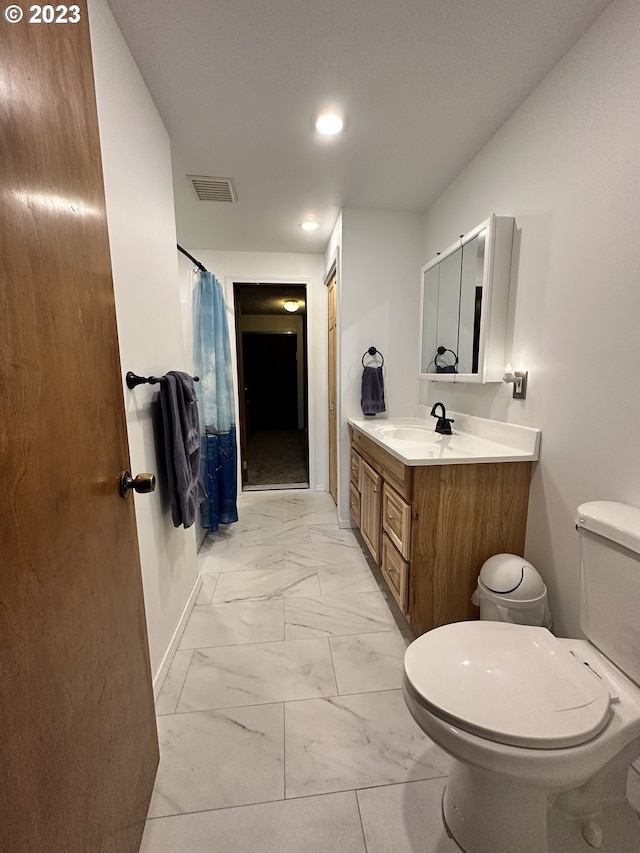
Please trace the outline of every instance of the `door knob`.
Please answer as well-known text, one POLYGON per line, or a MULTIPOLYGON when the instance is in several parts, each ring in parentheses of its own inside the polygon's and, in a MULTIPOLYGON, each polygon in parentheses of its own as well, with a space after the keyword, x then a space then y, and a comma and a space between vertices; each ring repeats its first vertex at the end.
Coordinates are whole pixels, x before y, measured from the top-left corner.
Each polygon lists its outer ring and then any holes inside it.
POLYGON ((133 479, 129 471, 123 471, 120 476, 120 493, 122 497, 127 498, 132 490, 143 494, 153 492, 156 484, 155 475, 148 473, 140 473, 133 479))

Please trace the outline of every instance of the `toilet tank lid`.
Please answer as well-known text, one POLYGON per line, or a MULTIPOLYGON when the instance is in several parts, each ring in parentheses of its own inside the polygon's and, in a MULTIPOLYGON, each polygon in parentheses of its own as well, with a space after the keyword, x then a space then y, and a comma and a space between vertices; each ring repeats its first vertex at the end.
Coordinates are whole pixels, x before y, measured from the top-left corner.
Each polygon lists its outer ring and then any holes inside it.
POLYGON ((606 501, 594 501, 579 505, 577 511, 576 522, 578 529, 582 528, 616 543, 640 555, 640 508, 618 502, 606 501))

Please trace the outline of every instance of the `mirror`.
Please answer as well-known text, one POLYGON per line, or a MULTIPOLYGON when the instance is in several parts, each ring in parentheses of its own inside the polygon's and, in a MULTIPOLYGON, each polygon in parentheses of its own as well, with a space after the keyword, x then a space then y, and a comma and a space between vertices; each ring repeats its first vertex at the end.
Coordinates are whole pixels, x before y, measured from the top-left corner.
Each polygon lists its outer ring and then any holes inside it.
POLYGON ((451 360, 438 358, 437 352, 439 347, 454 353, 458 352, 458 307, 456 303, 459 297, 459 289, 461 248, 452 255, 424 272, 422 356, 422 373, 440 373, 440 365, 451 365, 451 360))
POLYGON ((513 219, 508 217, 492 217, 422 268, 421 348, 420 377, 440 381, 499 381, 502 377, 505 325, 513 227, 513 219), (494 340, 487 346, 483 336, 485 327, 491 328, 494 340), (487 356, 501 361, 499 365, 487 364, 487 356))
POLYGON ((477 374, 479 369, 480 330, 483 289, 483 276, 486 230, 483 230, 462 248, 462 263, 460 293, 459 332, 459 350, 460 368, 459 372, 477 374))

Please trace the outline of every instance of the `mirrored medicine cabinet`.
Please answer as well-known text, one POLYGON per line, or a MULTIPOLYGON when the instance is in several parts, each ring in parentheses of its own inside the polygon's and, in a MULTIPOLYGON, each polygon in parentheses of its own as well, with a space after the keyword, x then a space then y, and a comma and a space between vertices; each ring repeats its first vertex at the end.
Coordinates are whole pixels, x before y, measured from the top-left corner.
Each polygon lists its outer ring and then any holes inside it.
POLYGON ((422 268, 421 297, 421 327, 420 378, 434 381, 457 382, 486 382, 501 381, 504 371, 504 355, 508 297, 513 239, 514 218, 494 215, 465 235, 422 268))

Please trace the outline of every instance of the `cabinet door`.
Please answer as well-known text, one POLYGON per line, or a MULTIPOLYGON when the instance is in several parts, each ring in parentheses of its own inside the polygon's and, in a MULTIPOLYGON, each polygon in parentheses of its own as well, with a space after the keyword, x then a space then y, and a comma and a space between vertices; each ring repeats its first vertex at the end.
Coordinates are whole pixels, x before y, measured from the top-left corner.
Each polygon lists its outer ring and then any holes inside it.
POLYGON ((442 366, 454 363, 458 350, 460 288, 462 261, 462 249, 458 249, 435 266, 425 271, 423 275, 422 326, 422 349, 421 374, 434 374, 438 372, 435 360, 439 346, 449 351, 438 359, 438 364, 442 366))
POLYGON ((361 534, 378 566, 381 560, 381 532, 382 478, 368 463, 362 460, 361 467, 361 503, 360 510, 361 514, 360 525, 361 534))
POLYGON ((349 503, 350 513, 357 527, 360 528, 361 524, 361 498, 360 493, 354 486, 352 482, 350 485, 350 499, 349 503))
POLYGON ((492 215, 422 268, 421 347, 420 378, 439 381, 476 382, 501 381, 504 367, 504 352, 514 221, 513 217, 500 217, 492 215))
POLYGON ((463 246, 459 306, 458 365, 458 374, 478 374, 482 354, 481 349, 480 333, 484 284, 486 228, 463 246))
POLYGON ((362 458, 355 450, 351 449, 350 460, 350 481, 357 491, 361 492, 361 482, 360 482, 362 458))

